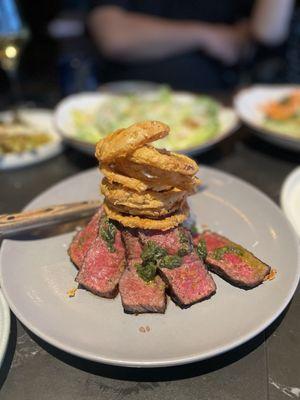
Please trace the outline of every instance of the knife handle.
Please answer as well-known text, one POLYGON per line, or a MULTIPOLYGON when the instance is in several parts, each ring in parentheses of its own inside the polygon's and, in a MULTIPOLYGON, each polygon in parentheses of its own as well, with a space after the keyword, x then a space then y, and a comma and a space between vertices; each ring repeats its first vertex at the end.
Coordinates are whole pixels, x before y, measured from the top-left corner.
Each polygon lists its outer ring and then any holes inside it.
POLYGON ((87 201, 49 206, 31 211, 27 211, 19 213, 0 215, 0 238, 5 236, 32 230, 33 229, 55 224, 62 223, 78 219, 85 218, 93 214, 100 207, 101 203, 99 200, 87 201))

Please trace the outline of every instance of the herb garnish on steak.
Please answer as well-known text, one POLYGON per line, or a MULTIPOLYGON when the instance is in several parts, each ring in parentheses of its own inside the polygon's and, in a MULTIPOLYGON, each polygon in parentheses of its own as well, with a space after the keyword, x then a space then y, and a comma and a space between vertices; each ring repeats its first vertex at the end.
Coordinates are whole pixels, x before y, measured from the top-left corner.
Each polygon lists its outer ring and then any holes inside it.
MULTIPOLYGON (((158 272, 168 286, 169 293, 172 298, 180 307, 185 308, 195 303, 210 297, 216 290, 215 284, 211 276, 207 271, 204 265, 196 254, 193 248, 191 234, 185 228, 175 228, 165 232, 151 231, 140 231, 139 235, 145 247, 150 242, 154 249, 153 241, 160 248, 169 253, 160 258, 157 264, 158 272), (183 244, 186 251, 190 249, 189 253, 181 257, 179 255, 179 250, 183 248, 183 244), (173 258, 168 258, 174 263, 171 267, 164 265, 164 260, 166 261, 168 256, 173 258), (183 243, 182 237, 183 232, 185 236, 183 243)), ((163 253, 160 249, 161 255, 163 253)))
POLYGON ((107 244, 107 246, 110 252, 115 252, 116 250, 114 246, 113 246, 115 238, 116 230, 114 223, 105 216, 102 220, 99 229, 99 233, 101 237, 107 244))
POLYGON ((270 267, 264 263, 243 247, 216 233, 207 230, 202 233, 195 236, 194 241, 198 254, 202 258, 204 257, 207 264, 211 271, 216 273, 231 283, 239 287, 250 288, 254 287, 262 283, 264 279, 270 272, 270 267), (204 247, 208 251, 205 256, 204 247))
POLYGON ((146 313, 150 312, 155 313, 164 313, 166 306, 165 286, 162 280, 159 276, 153 276, 149 283, 147 282, 139 276, 137 265, 142 265, 143 261, 141 257, 142 251, 142 247, 137 233, 131 230, 123 230, 122 235, 126 250, 127 266, 125 271, 122 276, 119 285, 119 289, 124 310, 127 313, 146 313))
MULTIPOLYGON (((109 242, 99 234, 91 246, 84 259, 81 269, 76 277, 76 281, 81 285, 92 292, 102 297, 112 298, 116 296, 118 292, 118 284, 125 267, 125 251, 121 237, 121 232, 114 224, 114 238, 109 242), (114 251, 110 252, 113 247, 114 251)), ((106 215, 102 214, 99 222, 98 232, 104 231, 111 222, 107 220, 106 215)))

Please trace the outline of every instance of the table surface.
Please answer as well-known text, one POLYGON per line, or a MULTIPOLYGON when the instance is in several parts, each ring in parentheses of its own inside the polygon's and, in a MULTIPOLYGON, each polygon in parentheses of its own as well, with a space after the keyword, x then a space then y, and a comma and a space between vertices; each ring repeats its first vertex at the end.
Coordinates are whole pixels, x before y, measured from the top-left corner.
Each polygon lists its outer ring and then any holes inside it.
MULTIPOLYGON (((109 366, 89 362, 67 354, 42 341, 27 330, 12 316, 10 340, 3 367, 0 371, 1 400, 63 400, 99 399, 103 400, 126 399, 174 399, 229 400, 242 399, 253 400, 300 398, 300 294, 298 289, 291 303, 284 312, 268 329, 246 344, 232 351, 209 360, 178 367, 159 369, 134 369, 109 366)), ((219 145, 214 149, 198 157, 196 161, 233 174, 254 185, 278 203, 282 183, 289 172, 299 164, 299 154, 286 151, 272 146, 254 137, 247 128, 242 128, 235 135, 219 145)), ((63 154, 41 164, 23 169, 0 173, 0 213, 14 212, 21 209, 32 199, 41 192, 62 179, 95 165, 94 160, 71 149, 67 148, 63 154)))

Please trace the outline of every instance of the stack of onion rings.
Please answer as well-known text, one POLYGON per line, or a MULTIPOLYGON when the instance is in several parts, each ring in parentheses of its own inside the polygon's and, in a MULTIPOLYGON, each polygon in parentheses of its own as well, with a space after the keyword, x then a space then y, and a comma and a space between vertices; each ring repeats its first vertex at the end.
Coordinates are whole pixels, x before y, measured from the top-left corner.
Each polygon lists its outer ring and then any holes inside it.
POLYGON ((133 125, 126 129, 119 129, 98 142, 96 148, 96 156, 100 163, 100 169, 105 177, 101 184, 101 192, 105 196, 104 209, 109 218, 116 220, 125 226, 133 228, 166 230, 181 224, 189 216, 189 210, 186 200, 187 196, 194 193, 201 182, 195 175, 198 170, 197 164, 186 156, 155 148, 148 144, 169 134, 169 127, 158 121, 145 121, 133 125))

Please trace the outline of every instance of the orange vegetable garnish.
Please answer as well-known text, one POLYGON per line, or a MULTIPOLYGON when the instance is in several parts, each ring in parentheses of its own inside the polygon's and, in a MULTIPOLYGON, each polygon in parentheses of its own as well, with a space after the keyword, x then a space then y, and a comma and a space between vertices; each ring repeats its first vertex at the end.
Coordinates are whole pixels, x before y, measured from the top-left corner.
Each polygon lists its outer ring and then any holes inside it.
POLYGON ((285 120, 290 118, 294 116, 296 112, 300 110, 300 91, 296 91, 287 97, 285 101, 271 101, 263 105, 262 109, 266 115, 268 117, 275 120, 285 120))

